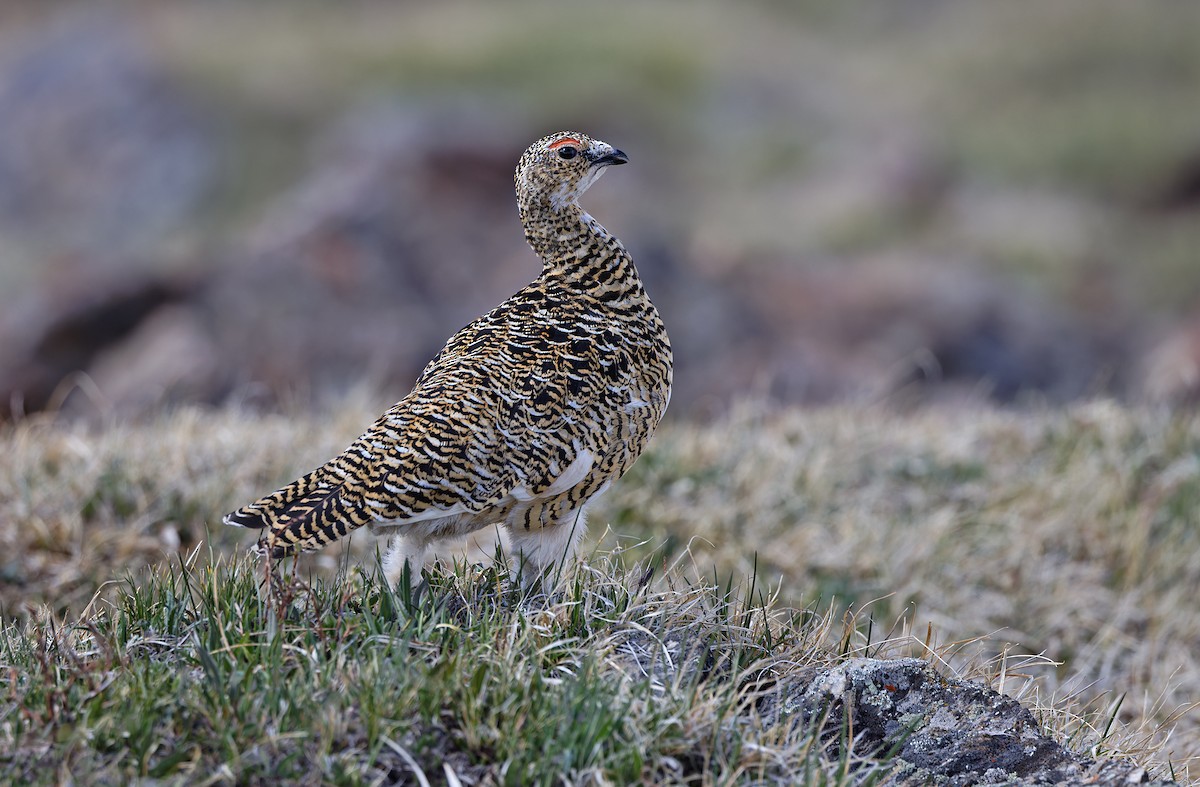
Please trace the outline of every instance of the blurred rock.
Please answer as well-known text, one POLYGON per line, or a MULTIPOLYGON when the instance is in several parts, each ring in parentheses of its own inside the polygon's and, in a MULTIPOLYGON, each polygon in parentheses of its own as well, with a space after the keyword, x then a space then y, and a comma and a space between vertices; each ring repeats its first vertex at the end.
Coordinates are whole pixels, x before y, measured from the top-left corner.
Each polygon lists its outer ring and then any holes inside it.
POLYGON ((1044 733, 1031 712, 1015 700, 972 682, 945 678, 918 659, 877 660, 856 658, 831 669, 813 669, 806 679, 792 680, 765 697, 759 706, 765 724, 818 724, 831 757, 842 756, 838 742, 853 739, 853 754, 861 756, 895 749, 899 765, 882 783, 959 785, 992 784, 1095 785, 1151 784, 1168 785, 1175 782, 1151 780, 1143 769, 1123 760, 1096 760, 1075 754, 1044 733))
POLYGON ((164 305, 152 312, 142 320, 134 331, 122 340, 111 344, 97 356, 90 366, 92 380, 119 412, 132 413, 146 412, 165 403, 181 401, 216 401, 225 393, 221 354, 214 342, 210 331, 194 307, 180 305, 164 305))
POLYGON ((1200 149, 1183 158, 1156 188, 1152 189, 1145 202, 1148 208, 1170 212, 1194 210, 1200 206, 1200 149))
POLYGON ((192 111, 170 83, 137 34, 137 26, 123 15, 92 10, 61 13, 55 23, 21 40, 0 58, 0 232, 21 238, 29 246, 54 252, 100 248, 107 254, 118 254, 146 244, 180 222, 194 207, 211 179, 215 153, 192 111))
POLYGON ((90 370, 98 357, 118 346, 130 335, 147 329, 145 321, 162 306, 183 299, 194 286, 189 282, 158 277, 131 277, 122 275, 77 280, 69 285, 52 288, 30 297, 5 312, 0 320, 0 415, 36 411, 62 405, 66 392, 62 385, 78 372, 90 370))
POLYGON ((1190 317, 1183 320, 1167 333, 1150 349, 1141 374, 1141 393, 1150 401, 1175 405, 1200 404, 1200 309, 1190 317))
POLYGON ((1065 401, 1094 391, 1112 358, 1106 355, 1084 323, 1061 306, 969 267, 901 254, 828 264, 822 268, 803 269, 783 263, 751 265, 728 286, 758 315, 764 331, 760 345, 770 350, 759 367, 770 394, 784 401, 818 401, 849 397, 892 395, 904 388, 918 388, 923 396, 982 395, 1007 403, 1025 394, 1036 394, 1053 401, 1065 401))

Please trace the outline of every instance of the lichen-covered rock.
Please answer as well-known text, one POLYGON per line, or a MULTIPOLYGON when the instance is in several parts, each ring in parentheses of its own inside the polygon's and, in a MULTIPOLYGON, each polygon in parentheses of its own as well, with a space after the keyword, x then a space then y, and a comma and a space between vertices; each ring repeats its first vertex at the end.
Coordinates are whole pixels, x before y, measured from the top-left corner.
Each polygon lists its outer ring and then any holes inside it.
POLYGON ((835 755, 842 736, 850 734, 853 757, 867 757, 893 752, 899 763, 886 782, 890 784, 933 784, 958 786, 978 784, 1041 784, 1072 785, 1165 784, 1169 782, 1151 782, 1144 770, 1124 761, 1094 761, 1069 750, 1043 733, 1030 711, 1017 702, 982 685, 941 676, 925 662, 915 659, 882 660, 855 659, 833 668, 812 671, 801 678, 781 681, 773 694, 760 704, 766 723, 818 724, 835 755))

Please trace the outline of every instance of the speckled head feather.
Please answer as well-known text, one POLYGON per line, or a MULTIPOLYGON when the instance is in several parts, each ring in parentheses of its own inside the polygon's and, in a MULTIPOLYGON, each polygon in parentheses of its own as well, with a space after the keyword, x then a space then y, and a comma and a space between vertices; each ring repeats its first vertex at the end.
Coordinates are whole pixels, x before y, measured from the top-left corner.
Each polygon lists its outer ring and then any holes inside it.
POLYGON ((607 167, 629 161, 622 151, 578 132, 560 132, 540 139, 521 156, 516 173, 518 205, 527 240, 542 260, 541 276, 453 336, 425 369, 411 391, 338 456, 293 483, 226 516, 226 523, 263 529, 257 548, 274 557, 318 548, 364 525, 396 535, 384 564, 389 580, 398 579, 406 562, 418 570, 429 542, 502 525, 514 551, 539 571, 567 557, 581 534, 586 506, 629 468, 648 443, 670 399, 672 372, 671 348, 663 324, 622 244, 577 204, 580 196, 607 167))
POLYGON ((628 157, 621 151, 608 144, 578 132, 558 132, 542 138, 527 149, 520 159, 515 176, 519 204, 523 213, 547 206, 553 211, 558 212, 571 205, 577 204, 577 200, 599 177, 607 166, 628 163, 628 157))

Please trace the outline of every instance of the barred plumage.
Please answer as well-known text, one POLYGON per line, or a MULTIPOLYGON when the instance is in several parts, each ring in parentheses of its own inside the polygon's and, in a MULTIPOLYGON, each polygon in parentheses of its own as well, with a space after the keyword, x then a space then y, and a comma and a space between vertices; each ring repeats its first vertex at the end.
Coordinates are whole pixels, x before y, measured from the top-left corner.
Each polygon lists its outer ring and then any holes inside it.
POLYGON ((225 523, 263 529, 257 548, 276 557, 319 548, 357 528, 395 529, 396 537, 384 563, 388 578, 395 582, 407 560, 418 571, 430 540, 463 535, 491 525, 503 525, 515 549, 538 570, 566 557, 581 534, 586 505, 624 473, 641 454, 668 405, 672 373, 671 347, 663 324, 622 244, 578 206, 577 199, 609 165, 627 163, 624 152, 577 132, 560 132, 539 140, 520 157, 515 179, 520 216, 528 243, 543 260, 542 275, 490 312, 458 332, 426 367, 412 390, 341 454, 295 482, 226 516, 225 523))

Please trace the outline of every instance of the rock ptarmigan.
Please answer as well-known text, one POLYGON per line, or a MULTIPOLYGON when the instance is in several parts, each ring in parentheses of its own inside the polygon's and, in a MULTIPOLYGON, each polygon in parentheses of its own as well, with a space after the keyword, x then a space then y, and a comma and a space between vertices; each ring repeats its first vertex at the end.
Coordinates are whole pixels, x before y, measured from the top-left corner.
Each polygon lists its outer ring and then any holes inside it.
POLYGON ((498 525, 504 528, 517 557, 536 575, 570 556, 583 531, 586 506, 626 472, 646 447, 666 408, 671 394, 672 352, 664 325, 622 243, 579 206, 578 198, 608 167, 629 161, 621 150, 577 132, 559 132, 536 141, 520 158, 514 179, 526 240, 543 261, 542 272, 533 282, 454 335, 424 370, 410 393, 388 410, 340 455, 294 482, 224 517, 227 524, 261 529, 257 549, 275 558, 317 549, 363 526, 395 537, 384 560, 385 575, 394 584, 407 562, 416 577, 430 543, 498 525))

